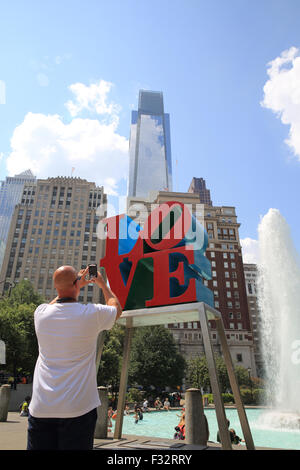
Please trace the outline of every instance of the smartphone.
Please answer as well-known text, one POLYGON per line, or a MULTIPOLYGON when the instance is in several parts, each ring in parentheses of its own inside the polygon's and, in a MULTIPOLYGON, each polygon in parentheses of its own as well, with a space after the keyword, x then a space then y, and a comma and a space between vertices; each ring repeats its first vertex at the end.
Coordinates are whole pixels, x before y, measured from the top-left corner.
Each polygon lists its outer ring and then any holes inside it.
POLYGON ((95 264, 90 264, 89 266, 88 264, 89 272, 89 277, 90 279, 94 277, 97 277, 97 265, 95 264))

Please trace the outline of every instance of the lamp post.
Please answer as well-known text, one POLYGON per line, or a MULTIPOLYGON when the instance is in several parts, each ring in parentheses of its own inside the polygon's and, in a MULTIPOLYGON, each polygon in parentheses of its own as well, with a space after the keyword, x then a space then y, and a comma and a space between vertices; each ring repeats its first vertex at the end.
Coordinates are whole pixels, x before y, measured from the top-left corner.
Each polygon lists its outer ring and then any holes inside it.
POLYGON ((248 372, 250 385, 251 395, 251 400, 253 404, 253 393, 252 386, 251 373, 251 369, 249 366, 247 370, 248 372))
MULTIPOLYGON (((14 281, 10 281, 2 280, 4 281, 0 281, 0 284, 4 284, 2 283, 7 282, 8 286, 9 284, 8 297, 10 297, 12 288, 15 287, 15 283, 14 281)), ((4 296, 3 294, 0 298, 4 298, 4 296)))

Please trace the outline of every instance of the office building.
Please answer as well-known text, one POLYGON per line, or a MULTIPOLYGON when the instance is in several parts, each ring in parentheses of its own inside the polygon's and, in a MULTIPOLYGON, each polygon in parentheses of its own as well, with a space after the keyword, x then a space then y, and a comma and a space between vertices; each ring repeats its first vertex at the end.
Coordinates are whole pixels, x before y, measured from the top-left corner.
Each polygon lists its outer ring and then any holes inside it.
POLYGON ((36 178, 29 169, 20 174, 10 177, 6 177, 5 181, 2 181, 0 187, 0 271, 2 265, 5 253, 7 240, 13 213, 14 211, 15 205, 21 202, 24 184, 28 182, 34 185, 36 178))
POLYGON ((253 334, 254 352, 257 374, 261 378, 263 375, 263 361, 261 349, 261 338, 260 334, 261 328, 261 322, 260 313, 257 294, 257 283, 258 273, 256 264, 244 263, 244 272, 245 278, 248 307, 250 318, 251 327, 253 334))
POLYGON ((212 206, 212 203, 210 194, 210 190, 206 188, 206 183, 204 179, 202 178, 197 178, 193 177, 192 181, 188 190, 189 193, 195 193, 199 195, 200 202, 207 205, 212 206))
MULTIPOLYGON (((26 183, 24 187, 21 202, 15 207, 7 242, 7 247, 1 274, 1 279, 5 279, 5 283, 0 286, 1 291, 7 290, 12 283, 16 283, 23 279, 28 279, 39 293, 48 301, 56 296, 52 278, 54 272, 60 265, 71 265, 79 270, 91 263, 99 263, 100 258, 103 257, 103 242, 96 236, 97 225, 100 218, 97 214, 97 208, 101 205, 106 203, 106 196, 103 191, 103 187, 97 187, 94 183, 78 178, 56 177, 58 178, 39 179, 35 186, 26 183)), ((86 302, 100 302, 99 289, 91 285, 84 288, 80 293, 79 301, 86 302)))
MULTIPOLYGON (((209 244, 206 253, 207 258, 211 261, 212 275, 212 280, 204 280, 204 284, 213 291, 215 308, 221 312, 225 331, 233 363, 251 369, 252 375, 256 377, 256 369, 254 355, 253 339, 249 315, 241 248, 239 237, 239 227, 235 207, 202 205, 199 194, 191 192, 183 193, 161 191, 151 195, 152 199, 134 198, 128 198, 127 214, 133 216, 134 220, 142 226, 150 212, 152 204, 161 204, 168 201, 178 201, 188 205, 200 223, 204 224, 208 235, 209 244)), ((204 354, 204 348, 199 321, 166 325, 171 331, 178 345, 180 351, 187 359, 204 354)), ((212 340, 216 353, 222 354, 220 342, 213 322, 211 322, 212 332, 212 340)))
POLYGON ((147 197, 151 191, 172 191, 172 173, 171 154, 170 131, 170 122, 169 115, 164 112, 163 94, 160 92, 141 90, 139 93, 139 99, 138 110, 132 111, 129 150, 129 172, 128 197, 147 197))

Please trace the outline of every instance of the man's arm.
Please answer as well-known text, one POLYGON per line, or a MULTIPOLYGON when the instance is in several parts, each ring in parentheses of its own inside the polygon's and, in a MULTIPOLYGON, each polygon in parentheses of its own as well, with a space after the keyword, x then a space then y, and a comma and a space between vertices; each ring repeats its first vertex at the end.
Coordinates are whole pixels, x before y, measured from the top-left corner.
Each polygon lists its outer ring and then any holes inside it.
POLYGON ((117 308, 117 312, 116 319, 117 321, 120 317, 122 313, 122 309, 119 301, 117 297, 106 284, 100 272, 98 270, 98 276, 94 278, 93 278, 89 281, 97 284, 99 288, 101 288, 103 293, 106 304, 106 305, 113 306, 117 308))

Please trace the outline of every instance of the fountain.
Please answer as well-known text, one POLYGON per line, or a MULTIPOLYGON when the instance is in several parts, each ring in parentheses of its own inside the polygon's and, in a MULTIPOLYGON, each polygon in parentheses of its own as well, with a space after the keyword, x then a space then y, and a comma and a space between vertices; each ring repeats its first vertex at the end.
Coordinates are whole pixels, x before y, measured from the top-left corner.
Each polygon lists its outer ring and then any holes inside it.
POLYGON ((258 228, 259 238, 258 289, 258 299, 262 322, 261 327, 261 339, 262 353, 264 358, 269 410, 262 414, 259 425, 268 428, 279 428, 289 430, 300 430, 300 259, 292 240, 289 227, 285 219, 277 209, 270 209, 262 219, 258 228))

